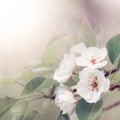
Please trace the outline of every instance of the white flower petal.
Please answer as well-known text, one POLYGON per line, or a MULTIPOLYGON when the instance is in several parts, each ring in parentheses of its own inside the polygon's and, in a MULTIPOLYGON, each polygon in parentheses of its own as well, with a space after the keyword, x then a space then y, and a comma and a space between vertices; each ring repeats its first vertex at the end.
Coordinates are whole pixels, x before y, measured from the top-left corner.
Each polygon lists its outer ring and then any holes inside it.
POLYGON ((78 84, 77 93, 79 95, 86 100, 90 98, 91 96, 91 91, 87 88, 86 83, 87 82, 81 82, 78 84), (84 87, 84 85, 85 85, 85 86, 84 87))
POLYGON ((63 110, 62 114, 72 114, 74 110, 76 105, 72 103, 64 102, 60 103, 57 104, 59 104, 58 108, 59 107, 62 112, 63 110))
POLYGON ((101 93, 97 93, 96 95, 96 93, 92 93, 90 98, 86 100, 88 103, 94 103, 100 100, 101 93))
POLYGON ((94 69, 98 68, 102 68, 106 66, 107 62, 108 61, 105 61, 97 63, 94 65, 89 65, 88 67, 94 68, 94 69))
POLYGON ((80 43, 77 45, 73 46, 70 50, 70 54, 78 55, 82 55, 80 54, 83 53, 86 48, 86 47, 84 43, 80 43))
POLYGON ((105 80, 104 88, 104 92, 107 92, 109 90, 110 84, 110 80, 108 79, 105 80))
POLYGON ((103 58, 104 60, 107 55, 107 49, 105 48, 101 48, 98 52, 97 56, 96 54, 97 58, 97 60, 98 58, 100 62, 101 60, 102 62, 103 58))
MULTIPOLYGON (((81 81, 90 80, 88 79, 90 75, 92 77, 96 76, 95 70, 96 69, 87 67, 83 69, 79 74, 80 81, 81 81)), ((88 81, 86 81, 86 82, 87 82, 88 81)))
POLYGON ((94 92, 89 89, 89 86, 85 86, 87 87, 83 86, 88 83, 83 82, 85 83, 80 83, 82 84, 77 86, 79 86, 79 89, 77 89, 77 93, 89 103, 93 103, 97 102, 100 98, 101 92, 100 93, 96 93, 96 91, 94 91, 94 92))
POLYGON ((62 87, 58 87, 58 89, 56 91, 56 95, 59 94, 59 98, 64 101, 69 101, 69 99, 71 103, 75 103, 76 101, 75 97, 74 99, 74 95, 71 91, 67 90, 63 85, 62 87))
POLYGON ((64 57, 60 64, 59 68, 56 70, 53 76, 53 79, 59 82, 59 83, 63 83, 69 80, 69 78, 70 78, 75 67, 75 63, 74 56, 73 55, 65 54, 64 53, 64 57))
POLYGON ((84 66, 85 67, 86 66, 96 68, 100 68, 104 67, 107 63, 107 61, 103 61, 104 59, 107 55, 107 49, 105 48, 100 48, 102 49, 94 47, 90 47, 88 48, 87 48, 83 51, 85 52, 82 52, 80 57, 76 58, 76 64, 80 66, 84 66))
POLYGON ((104 72, 102 72, 98 70, 96 70, 92 68, 88 67, 89 68, 84 68, 83 71, 80 72, 79 76, 80 80, 77 85, 77 93, 87 101, 87 102, 92 103, 97 102, 99 100, 102 93, 108 91, 109 89, 110 83, 109 79, 106 79, 103 73, 104 72))
POLYGON ((63 72, 59 72, 61 71, 56 70, 54 75, 53 78, 53 79, 59 81, 57 82, 63 83, 67 81, 68 81, 68 80, 72 74, 73 73, 66 74, 63 72))
POLYGON ((88 66, 89 65, 89 61, 83 57, 80 57, 76 58, 76 64, 80 66, 88 66))
POLYGON ((107 92, 109 90, 110 84, 110 80, 105 78, 104 74, 102 74, 104 73, 98 70, 96 70, 97 72, 97 77, 100 82, 99 88, 101 92, 107 92))
POLYGON ((91 56, 93 56, 97 55, 97 54, 99 50, 99 48, 94 47, 90 47, 86 49, 87 50, 83 52, 82 55, 83 56, 86 58, 91 58, 91 56))
POLYGON ((56 105, 60 108, 61 111, 63 111, 62 115, 63 114, 71 114, 73 111, 76 105, 76 99, 74 97, 73 93, 62 86, 63 87, 58 87, 55 91, 55 96, 56 94, 55 100, 54 100, 56 105))

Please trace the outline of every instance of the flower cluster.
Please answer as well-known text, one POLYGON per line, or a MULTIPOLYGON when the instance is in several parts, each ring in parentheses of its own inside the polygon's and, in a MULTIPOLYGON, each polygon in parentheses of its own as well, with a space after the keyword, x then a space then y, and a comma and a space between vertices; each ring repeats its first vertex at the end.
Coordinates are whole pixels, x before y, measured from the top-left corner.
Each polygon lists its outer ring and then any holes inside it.
POLYGON ((105 77, 103 71, 102 73, 102 69, 107 63, 107 61, 103 59, 105 59, 107 55, 107 49, 105 48, 89 47, 87 48, 84 43, 79 43, 79 44, 74 46, 70 49, 70 53, 65 53, 64 56, 63 60, 61 61, 59 66, 57 70, 55 70, 55 72, 53 76, 54 80, 55 80, 60 83, 60 86, 56 89, 55 94, 56 94, 55 103, 63 112, 62 114, 71 114, 75 107, 77 102, 76 95, 86 100, 86 102, 90 103, 94 103, 100 100, 101 94, 109 90, 110 82, 110 80, 106 78, 105 77), (63 85, 64 83, 69 81, 74 73, 75 73, 76 68, 80 68, 79 71, 80 69, 78 76, 79 76, 79 80, 77 84, 69 89, 66 89, 65 85, 63 85), (76 91, 75 93, 73 92, 72 91, 73 87, 76 91))

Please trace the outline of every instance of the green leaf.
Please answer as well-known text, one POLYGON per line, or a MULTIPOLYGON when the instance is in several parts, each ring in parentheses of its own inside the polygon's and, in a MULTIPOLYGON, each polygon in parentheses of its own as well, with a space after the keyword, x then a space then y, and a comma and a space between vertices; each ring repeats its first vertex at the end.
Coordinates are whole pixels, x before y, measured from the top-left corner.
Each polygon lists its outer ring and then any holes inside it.
POLYGON ((58 86, 59 86, 58 82, 57 84, 53 86, 50 93, 52 97, 55 97, 55 91, 58 86))
POLYGON ((41 107, 39 111, 41 113, 39 114, 44 114, 51 110, 51 109, 53 106, 52 101, 48 100, 45 99, 43 102, 41 107))
POLYGON ((33 70, 34 75, 37 76, 41 75, 47 77, 52 74, 53 74, 55 69, 57 68, 55 67, 50 66, 52 67, 47 67, 43 66, 41 67, 40 67, 36 69, 33 70))
POLYGON ((51 43, 49 43, 47 48, 44 53, 43 53, 41 57, 42 65, 45 66, 52 66, 57 64, 59 59, 62 57, 63 57, 63 53, 65 53, 70 47, 71 46, 73 45, 75 41, 73 37, 73 36, 66 34, 60 34, 62 35, 58 35, 54 37, 51 41, 51 43))
POLYGON ((46 78, 48 79, 45 79, 43 83, 42 83, 40 87, 39 86, 37 90, 36 88, 36 92, 45 93, 45 91, 49 89, 50 91, 51 89, 51 88, 57 84, 58 84, 56 81, 50 78, 46 78))
POLYGON ((96 43, 98 39, 96 34, 93 30, 87 18, 85 17, 83 21, 80 26, 79 33, 78 37, 79 37, 78 41, 79 40, 78 42, 84 42, 86 46, 87 44, 88 48, 90 46, 96 46, 97 43, 96 43))
POLYGON ((116 84, 120 83, 120 70, 112 74, 108 77, 111 81, 113 83, 118 83, 116 84))
POLYGON ((32 92, 36 89, 42 84, 45 79, 46 78, 40 76, 38 77, 37 77, 28 82, 25 87, 22 93, 22 94, 26 95, 24 94, 28 94, 32 92))
POLYGON ((8 85, 6 84, 10 85, 8 84, 14 84, 15 78, 10 76, 0 76, 0 85, 3 84, 4 85, 8 85))
POLYGON ((17 77, 16 76, 16 80, 24 80, 22 81, 27 82, 32 79, 33 79, 34 75, 32 68, 25 68, 21 74, 17 77))
POLYGON ((72 75, 71 78, 71 80, 66 82, 65 85, 70 87, 74 86, 78 83, 79 79, 79 75, 72 75))
POLYGON ((25 118, 24 120, 33 120, 38 112, 34 110, 32 110, 25 118))
POLYGON ((46 78, 48 79, 45 79, 43 83, 39 88, 40 89, 42 89, 53 86, 57 84, 57 81, 54 80, 50 78, 46 78))
POLYGON ((28 106, 28 102, 26 101, 21 101, 17 102, 11 109, 11 112, 13 116, 12 120, 22 120, 25 114, 25 112, 28 106))
POLYGON ((0 101, 0 118, 7 112, 8 112, 9 109, 15 104, 17 100, 14 99, 9 97, 4 97, 6 98, 1 98, 0 101))
POLYGON ((41 66, 41 61, 42 60, 38 59, 34 61, 24 68, 33 68, 34 69, 42 67, 41 66))
POLYGON ((81 99, 78 104, 76 108, 76 112, 79 119, 80 120, 95 120, 97 116, 101 113, 102 109, 102 104, 103 104, 102 100, 99 101, 95 104, 91 104, 87 103, 84 99, 81 99))
POLYGON ((112 64, 117 63, 117 65, 120 61, 120 34, 119 34, 115 36, 108 41, 107 46, 108 53, 110 60, 112 64))
POLYGON ((62 114, 61 112, 57 119, 58 120, 70 120, 67 114, 62 115, 62 114))

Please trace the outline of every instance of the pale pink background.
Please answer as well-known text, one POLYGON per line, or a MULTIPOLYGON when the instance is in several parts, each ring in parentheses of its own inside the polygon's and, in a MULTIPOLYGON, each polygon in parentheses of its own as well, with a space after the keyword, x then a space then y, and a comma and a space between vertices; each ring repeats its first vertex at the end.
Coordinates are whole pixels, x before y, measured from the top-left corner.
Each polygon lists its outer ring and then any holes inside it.
MULTIPOLYGON (((103 35, 103 45, 105 45, 108 40, 113 36, 120 32, 120 0, 28 0, 18 0, 20 2, 16 3, 17 0, 10 0, 18 6, 11 10, 7 10, 7 7, 10 7, 8 2, 4 2, 5 7, 4 8, 0 0, 0 75, 13 75, 17 74, 22 71, 25 66, 38 59, 39 59, 42 53, 45 49, 49 40, 56 34, 65 33, 70 33, 77 34, 80 26, 81 21, 83 20, 84 16, 87 16, 96 32, 102 31, 103 35), (22 13, 20 13, 20 9, 24 9, 22 13), (16 15, 16 9, 19 12, 16 15)), ((119 116, 120 108, 116 107, 110 111, 105 114, 103 113, 101 120, 107 120, 105 119, 114 120, 120 120, 120 114, 119 116)), ((52 111, 45 116, 41 118, 38 115, 38 119, 44 120, 48 120, 47 115, 52 120, 56 119, 56 114, 53 108, 52 111)), ((115 92, 114 97, 110 95, 107 99, 110 101, 104 104, 106 104, 115 102, 118 98, 118 93, 115 92)), ((9 0, 4 0, 7 1, 9 0)))
MULTIPOLYGON (((24 10, 22 14, 19 13, 14 15, 16 8, 15 8, 10 12, 12 13, 8 13, 7 20, 3 20, 7 17, 3 14, 4 12, 0 12, 0 26, 1 24, 0 31, 0 73, 3 74, 15 74, 19 72, 27 65, 33 61, 39 58, 44 50, 48 42, 54 35, 62 33, 73 33, 77 34, 81 21, 85 15, 86 16, 88 17, 93 27, 96 31, 102 30, 103 34, 103 43, 107 43, 105 42, 112 36, 118 33, 119 33, 120 29, 120 1, 118 0, 104 0, 68 0, 30 0, 28 3, 28 0, 22 0, 17 3, 13 0, 11 1, 18 7, 17 9, 19 12, 19 7, 24 10), (28 10, 24 9, 26 8, 30 8, 28 10), (6 42, 3 41, 8 41, 6 42)), ((6 8, 4 8, 6 15, 10 10, 7 11, 6 8)), ((8 3, 3 3, 6 4, 8 3)))

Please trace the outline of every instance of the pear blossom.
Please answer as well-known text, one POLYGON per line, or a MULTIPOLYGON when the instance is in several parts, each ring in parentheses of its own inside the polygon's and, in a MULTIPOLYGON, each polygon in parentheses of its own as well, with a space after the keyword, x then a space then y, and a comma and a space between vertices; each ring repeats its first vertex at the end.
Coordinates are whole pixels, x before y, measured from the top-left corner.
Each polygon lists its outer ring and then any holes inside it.
POLYGON ((73 46, 70 50, 70 54, 72 54, 76 57, 81 56, 81 53, 84 52, 85 49, 87 48, 84 43, 80 42, 82 43, 80 43, 77 45, 73 46))
POLYGON ((59 83, 63 83, 67 81, 68 81, 72 74, 75 67, 75 60, 73 56, 74 55, 70 55, 66 53, 65 55, 64 53, 64 57, 59 66, 59 67, 55 72, 53 76, 53 79, 59 82, 59 83))
POLYGON ((76 100, 73 93, 69 90, 68 90, 64 87, 60 87, 62 86, 58 87, 55 91, 55 96, 56 94, 55 100, 54 100, 56 105, 59 107, 62 112, 62 114, 72 114, 72 113, 74 110, 76 106, 76 100))
POLYGON ((97 102, 100 98, 100 97, 103 92, 107 92, 109 89, 110 84, 110 80, 105 78, 104 74, 101 71, 93 69, 94 68, 85 68, 80 72, 79 76, 80 80, 77 85, 77 94, 78 94, 83 98, 89 103, 93 103, 97 102))
POLYGON ((81 56, 76 59, 76 64, 80 66, 87 67, 100 68, 104 67, 107 63, 107 62, 108 61, 104 60, 107 55, 107 49, 105 48, 100 48, 102 49, 94 47, 90 47, 86 49, 85 48, 84 52, 81 53, 81 56))

